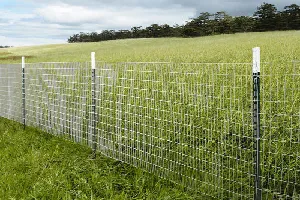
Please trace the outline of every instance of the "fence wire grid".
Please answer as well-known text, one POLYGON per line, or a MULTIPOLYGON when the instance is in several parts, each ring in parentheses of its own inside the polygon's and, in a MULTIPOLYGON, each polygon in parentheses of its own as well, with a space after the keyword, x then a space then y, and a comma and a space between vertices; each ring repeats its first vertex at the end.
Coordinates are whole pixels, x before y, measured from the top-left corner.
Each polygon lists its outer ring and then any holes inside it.
MULTIPOLYGON (((254 199, 255 158, 255 141, 253 123, 253 83, 252 64, 246 63, 214 64, 172 63, 112 63, 96 62, 95 83, 92 82, 92 71, 90 62, 85 63, 46 63, 26 64, 25 72, 26 116, 26 125, 36 127, 53 134, 65 136, 74 141, 92 147, 96 141, 98 151, 109 157, 125 162, 172 181, 195 189, 212 199, 254 199), (93 83, 95 87, 96 113, 92 112, 93 96, 93 83)), ((300 79, 299 62, 278 65, 267 63, 261 64, 261 136, 261 185, 262 199, 300 199, 300 131, 300 79)), ((22 123, 22 65, 4 65, 0 64, 0 116, 22 123)))

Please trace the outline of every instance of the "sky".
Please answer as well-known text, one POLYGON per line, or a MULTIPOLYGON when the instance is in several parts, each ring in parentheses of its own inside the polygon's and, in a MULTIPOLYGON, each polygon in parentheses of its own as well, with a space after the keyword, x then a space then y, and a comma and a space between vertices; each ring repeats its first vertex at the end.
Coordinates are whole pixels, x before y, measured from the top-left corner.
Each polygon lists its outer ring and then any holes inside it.
POLYGON ((81 32, 100 32, 107 29, 119 30, 124 29, 129 29, 134 26, 141 26, 145 27, 155 23, 173 25, 177 24, 182 25, 188 20, 199 15, 202 12, 207 12, 214 13, 218 11, 225 11, 234 16, 241 16, 239 15, 251 16, 256 10, 258 6, 265 2, 273 4, 280 10, 285 6, 295 3, 300 5, 300 0, 202 0, 21 0, 0 0, 0 45, 19 46, 66 43, 69 36, 81 32))

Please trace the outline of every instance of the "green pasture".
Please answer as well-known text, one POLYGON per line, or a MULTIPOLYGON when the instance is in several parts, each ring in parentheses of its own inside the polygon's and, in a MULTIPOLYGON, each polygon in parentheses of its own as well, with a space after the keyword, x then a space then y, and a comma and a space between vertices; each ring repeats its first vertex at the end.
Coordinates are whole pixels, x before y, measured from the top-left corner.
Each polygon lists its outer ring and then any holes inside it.
POLYGON ((252 48, 257 46, 261 47, 262 61, 269 62, 300 60, 300 31, 283 31, 281 32, 249 33, 244 33, 194 38, 171 38, 149 39, 134 39, 110 41, 97 43, 87 43, 65 44, 37 46, 23 47, 19 47, 0 50, 0 63, 21 62, 20 56, 27 56, 27 62, 69 62, 80 61, 84 62, 90 60, 90 52, 96 52, 96 57, 98 61, 113 62, 136 62, 140 61, 145 62, 208 62, 212 63, 227 62, 252 62, 252 48))

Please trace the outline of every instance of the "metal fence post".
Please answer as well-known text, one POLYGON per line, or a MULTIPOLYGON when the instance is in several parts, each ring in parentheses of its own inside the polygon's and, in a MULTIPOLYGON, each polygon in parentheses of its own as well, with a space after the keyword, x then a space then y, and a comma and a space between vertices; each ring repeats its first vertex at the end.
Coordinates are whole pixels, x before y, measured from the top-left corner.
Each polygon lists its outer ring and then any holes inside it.
POLYGON ((254 147, 255 153, 254 157, 255 175, 254 185, 255 193, 254 199, 257 200, 261 200, 262 198, 261 178, 260 157, 260 49, 261 48, 257 47, 253 49, 253 120, 254 142, 254 147))
POLYGON ((25 108, 26 110, 25 105, 25 57, 22 57, 22 107, 23 123, 24 129, 25 131, 26 123, 26 112, 25 108))
POLYGON ((92 74, 92 131, 92 158, 95 159, 96 157, 96 149, 97 145, 96 140, 97 139, 96 136, 96 96, 95 91, 96 87, 95 82, 95 68, 96 70, 95 61, 95 52, 92 52, 91 55, 92 74))

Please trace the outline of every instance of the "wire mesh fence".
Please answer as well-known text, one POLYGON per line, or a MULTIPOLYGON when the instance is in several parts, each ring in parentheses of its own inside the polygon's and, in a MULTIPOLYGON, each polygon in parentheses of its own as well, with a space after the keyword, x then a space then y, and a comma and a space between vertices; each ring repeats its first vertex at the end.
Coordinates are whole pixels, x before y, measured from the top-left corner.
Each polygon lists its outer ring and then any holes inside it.
MULTIPOLYGON (((245 63, 215 64, 177 63, 111 63, 97 62, 93 80, 91 63, 48 63, 26 64, 25 76, 26 110, 26 123, 56 135, 62 135, 76 142, 93 147, 93 143, 97 144, 97 150, 109 157, 125 162, 172 181, 196 189, 208 198, 215 199, 250 199, 255 197, 255 158, 256 152, 253 121, 253 83, 252 64, 245 63), (93 103, 95 103, 95 114, 93 110, 93 103)), ((260 76, 261 82, 261 121, 261 161, 259 165, 261 169, 261 190, 263 199, 300 199, 300 156, 299 152, 300 148, 300 107, 299 103, 300 93, 300 82, 299 61, 287 64, 277 64, 263 63, 260 76)), ((22 74, 21 65, 0 65, 0 113, 2 117, 22 122, 22 74)))
POLYGON ((294 62, 277 65, 270 64, 262 67, 261 76, 261 113, 262 149, 261 148, 262 161, 261 165, 262 171, 262 187, 263 199, 300 199, 300 114, 300 62, 294 62))
POLYGON ((91 71, 87 63, 41 63, 37 64, 27 64, 26 67, 25 79, 26 107, 26 121, 27 125, 34 126, 53 134, 59 135, 63 134, 73 140, 91 146, 92 139, 90 134, 91 124, 90 116, 91 94, 91 71))
POLYGON ((3 117, 13 120, 14 120, 21 123, 22 121, 22 74, 21 65, 19 64, 1 64, 0 67, 0 116, 3 117))
POLYGON ((203 193, 215 198, 231 197, 236 198, 251 198, 253 191, 252 179, 253 171, 253 160, 251 104, 251 94, 252 66, 248 64, 158 64, 132 63, 110 64, 98 63, 97 70, 99 83, 97 84, 98 120, 97 129, 99 137, 99 147, 101 152, 110 157, 129 163, 177 182, 197 188, 203 193))

